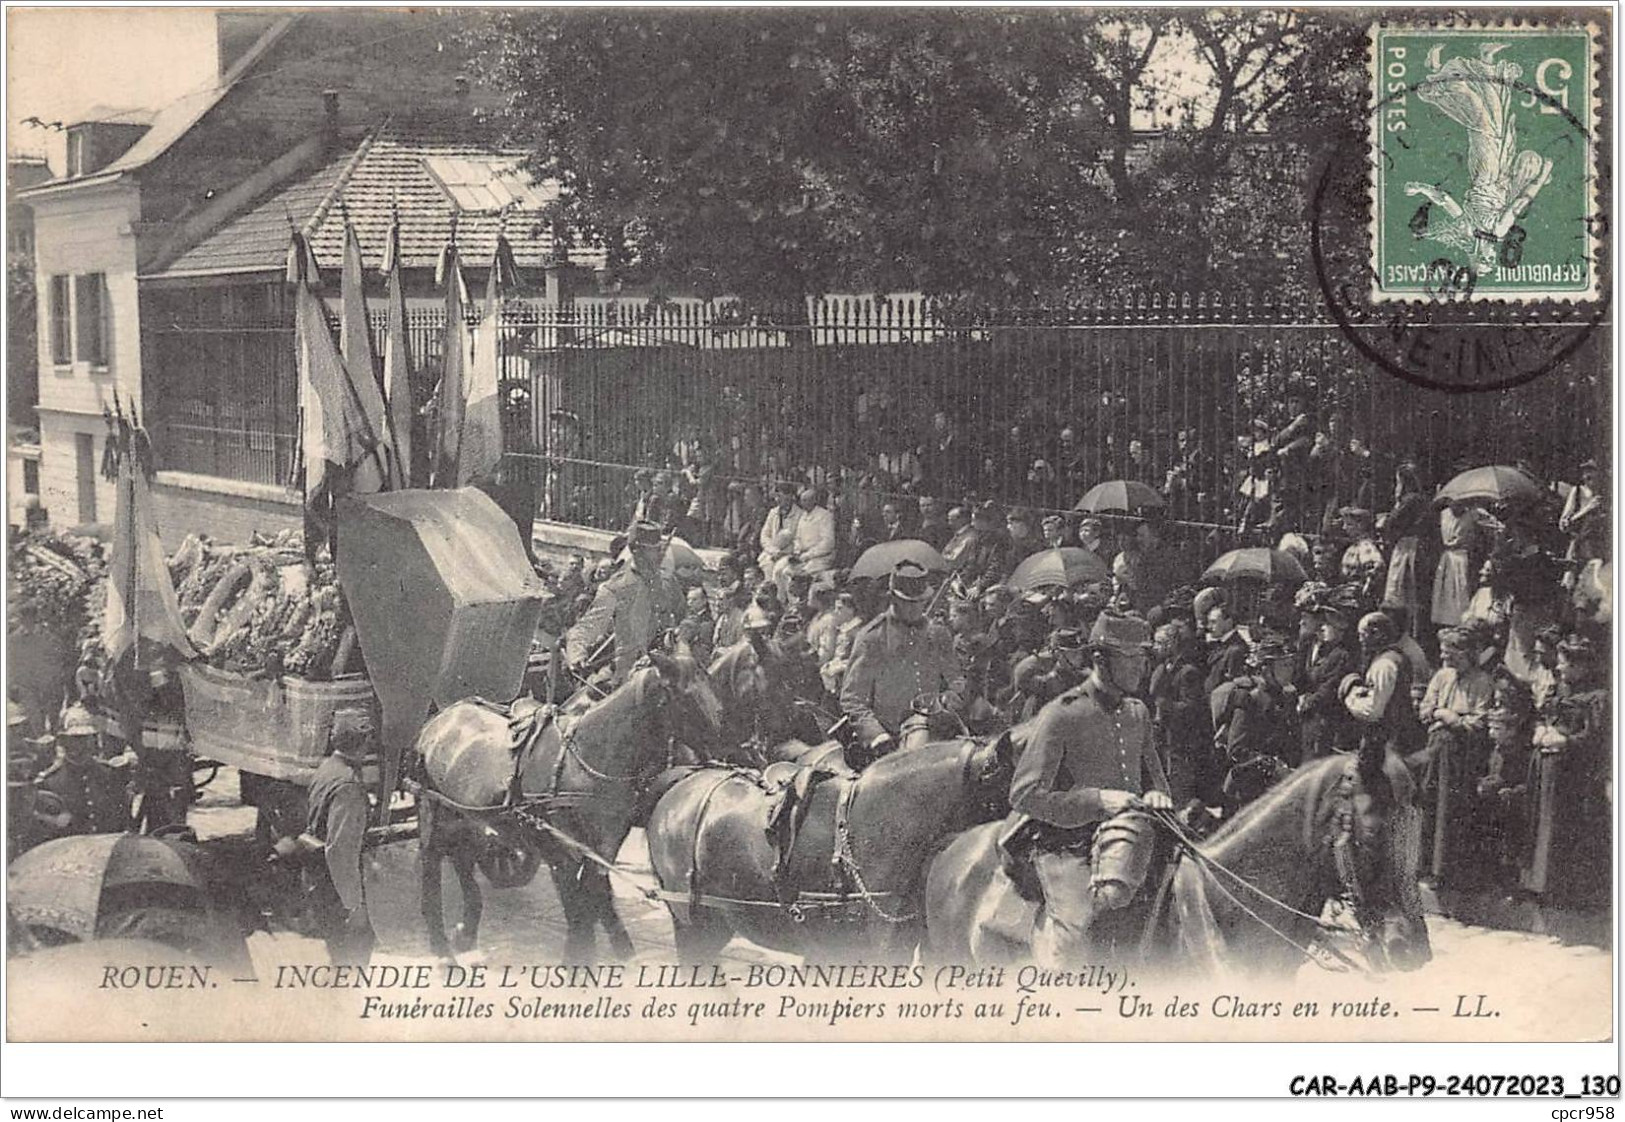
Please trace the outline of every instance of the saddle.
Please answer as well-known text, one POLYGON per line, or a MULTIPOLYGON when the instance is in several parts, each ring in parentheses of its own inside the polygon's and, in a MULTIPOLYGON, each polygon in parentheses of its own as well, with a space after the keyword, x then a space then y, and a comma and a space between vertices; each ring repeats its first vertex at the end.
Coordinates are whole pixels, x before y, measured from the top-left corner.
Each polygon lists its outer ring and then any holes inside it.
POLYGON ((806 763, 779 762, 772 765, 762 774, 771 792, 768 803, 765 829, 769 843, 775 853, 774 878, 776 882, 786 871, 786 867, 811 804, 813 792, 829 778, 852 775, 840 754, 840 742, 832 742, 825 751, 812 754, 806 763))
POLYGON ((521 784, 524 771, 547 729, 554 723, 558 713, 556 706, 542 703, 528 696, 522 696, 510 703, 503 703, 477 696, 468 699, 471 703, 505 718, 509 734, 509 751, 512 756, 512 766, 507 787, 507 801, 509 805, 517 804, 523 797, 521 784))

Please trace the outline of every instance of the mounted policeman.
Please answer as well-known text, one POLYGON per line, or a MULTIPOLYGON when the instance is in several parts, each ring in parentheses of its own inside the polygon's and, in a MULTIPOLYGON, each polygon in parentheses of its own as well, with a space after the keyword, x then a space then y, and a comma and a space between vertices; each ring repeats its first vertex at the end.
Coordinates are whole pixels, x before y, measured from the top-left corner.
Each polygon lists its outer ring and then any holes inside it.
POLYGON ((599 586, 592 604, 566 635, 565 654, 567 664, 577 678, 584 679, 602 666, 606 647, 613 643, 613 670, 610 680, 611 688, 622 684, 638 661, 666 631, 677 626, 684 614, 685 600, 675 576, 662 568, 670 534, 660 523, 638 520, 627 531, 630 562, 599 586))
POLYGON ((1099 913, 1123 908, 1134 899, 1148 870, 1154 833, 1142 810, 1172 810, 1169 785, 1154 745, 1152 718, 1145 704, 1131 694, 1139 690, 1146 676, 1151 645, 1150 627, 1138 616, 1105 612, 1096 619, 1088 641, 1092 669, 1084 681, 1045 706, 1031 724, 1025 748, 1017 762, 1011 788, 1012 817, 1001 836, 1004 847, 1018 862, 1028 855, 1046 908, 1048 936, 1035 942, 1036 955, 1062 965, 1090 960, 1090 928, 1099 913))

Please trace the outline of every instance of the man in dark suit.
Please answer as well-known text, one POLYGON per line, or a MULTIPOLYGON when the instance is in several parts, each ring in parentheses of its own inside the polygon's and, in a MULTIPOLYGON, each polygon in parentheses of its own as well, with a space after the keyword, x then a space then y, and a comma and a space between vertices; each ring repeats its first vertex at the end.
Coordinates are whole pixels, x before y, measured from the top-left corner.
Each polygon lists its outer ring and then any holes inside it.
POLYGON ((1247 643, 1239 631, 1228 604, 1222 600, 1210 608, 1205 622, 1209 641, 1204 689, 1210 695, 1224 683, 1240 677, 1245 673, 1248 651, 1247 643))

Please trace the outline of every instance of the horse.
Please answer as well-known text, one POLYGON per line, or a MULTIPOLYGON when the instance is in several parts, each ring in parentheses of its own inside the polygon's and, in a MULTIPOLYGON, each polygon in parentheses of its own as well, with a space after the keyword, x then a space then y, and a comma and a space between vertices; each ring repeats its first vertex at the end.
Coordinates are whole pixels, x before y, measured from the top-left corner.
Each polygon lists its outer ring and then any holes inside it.
POLYGON ((817 785, 807 782, 808 770, 780 762, 763 774, 739 768, 704 768, 681 777, 658 798, 646 827, 651 863, 662 889, 688 897, 669 901, 679 956, 686 962, 709 962, 735 932, 765 946, 803 951, 825 940, 859 936, 877 920, 893 937, 886 942, 902 954, 911 954, 917 939, 920 877, 932 845, 969 825, 1006 813, 1013 762, 1010 736, 993 739, 943 741, 885 756, 857 775, 836 773, 817 785), (793 835, 769 834, 770 820, 799 823, 793 835), (805 801, 799 808, 777 806, 787 786, 805 801))
POLYGON ((426 792, 420 804, 419 864, 421 904, 432 954, 444 958, 452 954, 442 911, 442 861, 450 860, 461 888, 463 915, 457 930, 459 951, 475 947, 482 908, 476 866, 496 888, 529 885, 541 863, 547 863, 567 921, 566 961, 589 961, 595 949, 595 925, 602 925, 613 952, 623 958, 631 955, 632 943, 613 907, 607 871, 539 824, 550 825, 612 862, 633 824, 642 784, 670 765, 669 745, 711 742, 720 730, 721 709, 707 675, 683 643, 672 654, 654 649, 617 690, 585 707, 573 720, 566 714, 548 722, 516 758, 509 715, 472 700, 459 701, 430 719, 417 738, 416 753, 426 792))
MULTIPOLYGON (((1380 744, 1371 744, 1355 756, 1332 756, 1305 764, 1179 858, 1170 882, 1160 894, 1148 882, 1149 918, 1131 939, 1151 962, 1215 973, 1230 959, 1263 972, 1290 969, 1302 961, 1324 905, 1333 898, 1352 897, 1372 968, 1415 969, 1432 957, 1417 884, 1421 818, 1413 803, 1415 785, 1401 758, 1380 744)), ((943 961, 1015 961, 1030 956, 1041 924, 1042 907, 1021 901, 1004 869, 997 840, 1002 824, 992 823, 962 832, 931 862, 925 889, 927 951, 943 961)), ((1121 925, 1112 915, 1105 926, 1121 925)))

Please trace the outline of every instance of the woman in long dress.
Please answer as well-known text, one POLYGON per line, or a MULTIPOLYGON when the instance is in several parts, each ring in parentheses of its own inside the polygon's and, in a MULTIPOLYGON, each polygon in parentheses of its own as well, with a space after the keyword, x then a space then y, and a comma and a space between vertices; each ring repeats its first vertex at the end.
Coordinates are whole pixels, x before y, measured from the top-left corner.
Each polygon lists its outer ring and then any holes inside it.
POLYGON ((1491 521, 1483 511, 1464 502, 1456 501, 1449 504, 1440 514, 1440 534, 1443 550, 1435 572, 1431 618, 1437 627, 1458 626, 1475 590, 1474 554, 1483 554, 1488 548, 1491 521))
POLYGON ((1415 637, 1419 629, 1421 613, 1420 581, 1418 577, 1421 534, 1425 525, 1428 504, 1421 488, 1416 463, 1408 458, 1396 467, 1393 507, 1380 517, 1378 529, 1392 546, 1381 603, 1383 609, 1404 612, 1404 632, 1415 637))

